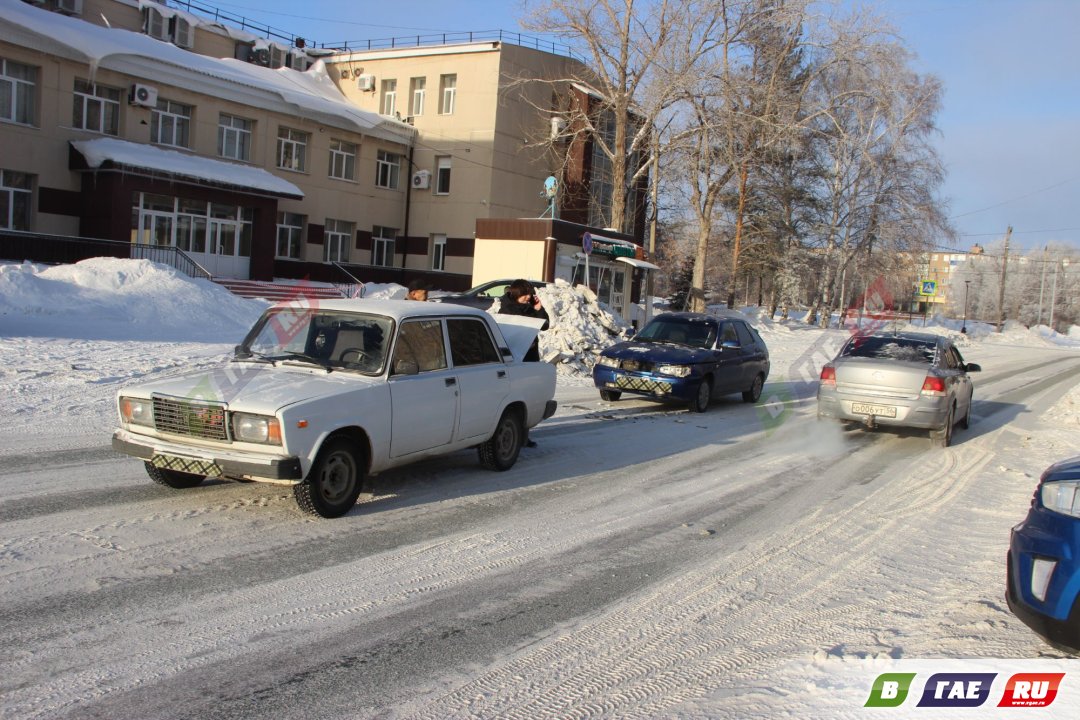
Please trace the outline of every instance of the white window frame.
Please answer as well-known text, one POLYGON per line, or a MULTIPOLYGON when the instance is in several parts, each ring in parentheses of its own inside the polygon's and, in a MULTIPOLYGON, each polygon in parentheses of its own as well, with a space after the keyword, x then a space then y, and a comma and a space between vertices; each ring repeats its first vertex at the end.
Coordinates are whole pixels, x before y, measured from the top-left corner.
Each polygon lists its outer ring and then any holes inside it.
POLYGON ((119 131, 120 103, 122 91, 118 89, 90 83, 80 78, 75 78, 74 103, 76 107, 81 106, 81 125, 77 119, 73 108, 73 126, 77 129, 85 130, 102 134, 117 136, 119 131), (94 126, 90 124, 90 119, 96 111, 97 122, 94 126), (79 90, 79 83, 83 83, 88 90, 79 90))
POLYGON ((395 190, 399 188, 401 156, 381 149, 377 151, 375 187, 395 190))
POLYGON ((395 247, 396 229, 380 226, 373 226, 372 235, 372 266, 395 267, 395 247))
POLYGON ((277 138, 277 167, 281 169, 290 170, 298 172, 306 172, 306 152, 309 139, 308 133, 283 126, 279 126, 277 138))
POLYGON ((383 115, 394 116, 396 111, 396 79, 387 79, 382 81, 382 101, 381 106, 383 115))
POLYGON ((434 195, 446 195, 450 194, 452 161, 451 156, 438 156, 436 159, 436 165, 434 195))
POLYGON ((409 115, 414 117, 423 115, 425 96, 426 98, 426 77, 421 76, 411 78, 411 87, 409 115))
POLYGON ((445 271, 445 267, 447 240, 446 234, 432 234, 431 269, 437 271, 445 271))
POLYGON ((276 236, 275 256, 279 258, 300 259, 304 224, 306 219, 304 215, 285 211, 279 211, 276 236), (284 242, 285 253, 282 252, 284 242))
POLYGON ((440 76, 440 101, 439 114, 444 115, 450 115, 454 113, 456 97, 456 88, 457 74, 446 74, 440 76))
POLYGON ((0 58, 0 95, 6 96, 10 113, 4 117, 0 117, 0 121, 32 126, 34 120, 36 102, 38 69, 33 66, 0 58), (19 77, 15 74, 16 68, 23 70, 22 74, 33 78, 19 77))
POLYGON ((0 170, 0 194, 5 196, 4 208, 5 212, 0 217, 0 229, 30 231, 33 213, 33 198, 34 176, 28 173, 9 170, 0 170), (18 186, 13 183, 12 175, 20 175, 25 177, 30 187, 28 188, 18 186), (15 211, 17 206, 25 208, 25 218, 15 218, 15 211), (16 198, 21 195, 26 204, 16 203, 16 198))
POLYGON ((254 121, 225 113, 220 113, 218 131, 218 156, 225 158, 247 162, 251 161, 251 145, 253 137, 254 121), (229 152, 230 147, 234 148, 234 152, 229 152))
POLYGON ((350 181, 355 181, 355 167, 358 148, 356 144, 341 140, 330 138, 329 177, 350 181))
POLYGON ((151 112, 151 143, 172 147, 189 148, 192 113, 192 107, 175 101, 159 98, 157 105, 151 112))
POLYGON ((324 227, 324 262, 329 263, 334 262, 345 263, 349 262, 349 252, 352 238, 355 228, 355 224, 348 221, 327 218, 324 227))

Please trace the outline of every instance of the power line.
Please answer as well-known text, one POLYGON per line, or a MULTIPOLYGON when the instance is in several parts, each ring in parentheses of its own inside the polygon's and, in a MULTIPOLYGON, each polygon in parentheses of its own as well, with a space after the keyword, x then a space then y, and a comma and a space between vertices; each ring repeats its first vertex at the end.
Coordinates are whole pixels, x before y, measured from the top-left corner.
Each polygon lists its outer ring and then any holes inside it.
MULTIPOLYGON (((1026 234, 1032 234, 1058 232, 1070 232, 1080 230, 1080 227, 1074 227, 1070 228, 1045 229, 1037 230, 1014 231, 1013 235, 1026 234)), ((988 233, 971 233, 959 234, 958 237, 978 237, 1001 236, 1004 234, 1000 232, 992 232, 988 233)))
POLYGON ((1077 179, 1077 177, 1072 177, 1043 188, 1000 202, 996 204, 950 217, 949 219, 952 220, 964 217, 1000 207, 1015 201, 1024 199, 1047 191, 1069 183, 1077 179))

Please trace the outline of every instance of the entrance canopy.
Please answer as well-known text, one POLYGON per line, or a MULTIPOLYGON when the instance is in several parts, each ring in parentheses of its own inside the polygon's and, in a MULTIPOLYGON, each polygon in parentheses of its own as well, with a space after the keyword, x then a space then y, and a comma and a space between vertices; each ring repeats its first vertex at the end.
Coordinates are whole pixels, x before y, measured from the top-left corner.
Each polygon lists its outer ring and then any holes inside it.
POLYGON ((88 169, 114 169, 149 172, 200 184, 211 184, 246 193, 302 200, 304 193, 299 187, 260 168, 192 155, 147 144, 135 143, 113 138, 97 138, 91 140, 70 142, 71 146, 84 160, 88 169))

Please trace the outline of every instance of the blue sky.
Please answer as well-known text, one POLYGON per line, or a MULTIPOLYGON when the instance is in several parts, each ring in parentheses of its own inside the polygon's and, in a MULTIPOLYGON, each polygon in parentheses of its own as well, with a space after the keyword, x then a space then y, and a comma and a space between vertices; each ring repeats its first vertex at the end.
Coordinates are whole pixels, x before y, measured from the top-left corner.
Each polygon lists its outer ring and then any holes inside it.
MULTIPOLYGON (((1033 248, 1062 241, 1080 249, 1080 0, 880 0, 874 3, 846 0, 847 5, 870 5, 893 22, 915 56, 915 69, 941 77, 946 91, 940 122, 939 148, 949 173, 944 190, 962 248, 999 241, 1012 224, 1014 245, 1033 248)), ((281 0, 240 0, 233 2, 206 0, 212 5, 322 43, 440 32, 502 30, 518 31, 526 3, 516 0, 407 0, 400 2, 325 0, 303 4, 281 0)))

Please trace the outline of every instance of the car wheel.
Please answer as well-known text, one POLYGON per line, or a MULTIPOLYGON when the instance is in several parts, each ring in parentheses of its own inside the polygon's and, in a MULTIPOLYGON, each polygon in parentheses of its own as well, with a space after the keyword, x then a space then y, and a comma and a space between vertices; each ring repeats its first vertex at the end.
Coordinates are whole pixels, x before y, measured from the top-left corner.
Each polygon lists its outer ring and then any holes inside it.
POLYGON ((148 462, 143 462, 148 475, 155 483, 175 489, 186 489, 195 487, 202 483, 206 476, 161 468, 152 465, 148 462))
POLYGON ((943 448, 951 446, 954 422, 955 404, 952 404, 949 408, 946 418, 944 427, 938 430, 930 430, 930 437, 932 445, 943 448))
POLYGON ((754 381, 750 388, 742 393, 743 401, 749 403, 756 403, 760 398, 762 392, 764 381, 764 376, 760 373, 755 376, 754 381))
POLYGON ((618 401, 621 397, 622 394, 621 391, 605 390, 600 390, 600 396, 602 400, 610 402, 618 401))
POLYGON ((712 384, 710 378, 705 378, 699 385, 695 398, 691 402, 689 406, 689 411, 693 413, 702 413, 706 411, 711 400, 712 384))
POLYGON ((294 496, 298 505, 305 512, 327 518, 335 518, 345 514, 354 506, 361 491, 365 464, 363 452, 354 443, 345 437, 329 438, 324 444, 304 481, 294 486, 294 496))
POLYGON ((519 415, 515 410, 507 409, 503 414, 491 438, 478 447, 479 458, 482 465, 490 469, 498 471, 504 471, 509 469, 515 464, 524 441, 524 432, 519 415))
POLYGON ((960 420, 960 427, 965 430, 969 429, 970 425, 971 410, 971 406, 973 401, 973 393, 971 397, 970 397, 964 417, 960 420))

